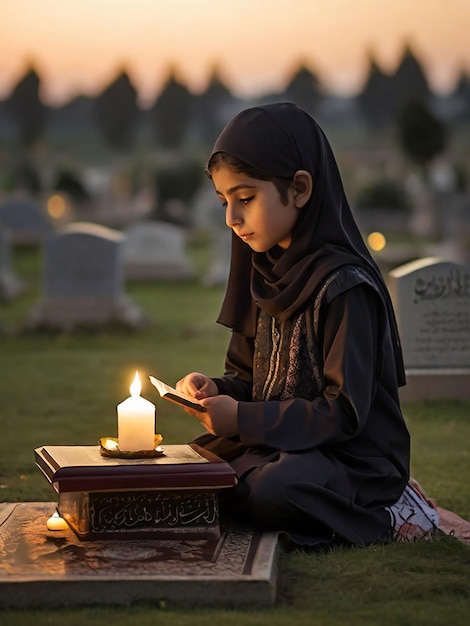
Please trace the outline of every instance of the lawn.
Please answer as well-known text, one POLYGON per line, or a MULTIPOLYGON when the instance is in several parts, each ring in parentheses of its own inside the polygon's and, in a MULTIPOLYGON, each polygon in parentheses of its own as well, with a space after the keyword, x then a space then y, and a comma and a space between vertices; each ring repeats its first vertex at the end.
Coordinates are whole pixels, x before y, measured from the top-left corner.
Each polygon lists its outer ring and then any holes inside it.
MULTIPOLYGON (((125 290, 147 314, 148 324, 138 332, 115 328, 96 332, 84 331, 73 333, 23 332, 20 324, 38 296, 40 281, 40 253, 35 249, 15 251, 14 269, 28 285, 28 290, 14 302, 0 305, 0 429, 0 495, 2 501, 52 501, 55 494, 35 466, 33 449, 43 444, 92 445, 102 436, 115 436, 117 427, 116 405, 129 395, 129 387, 136 369, 145 377, 149 373, 172 383, 193 368, 215 375, 222 371, 228 331, 214 323, 222 297, 222 289, 202 287, 197 281, 181 284, 129 284, 125 290)), ((322 554, 289 553, 283 556, 278 605, 268 609, 195 609, 165 605, 48 610, 3 611, 0 615, 1 624, 82 626, 138 624, 142 626, 169 623, 173 626, 206 624, 247 626, 292 624, 313 626, 362 625, 466 625, 470 608, 470 547, 449 536, 438 540, 338 550, 322 554)), ((447 402, 409 403, 403 407, 412 437, 412 474, 439 504, 470 520, 470 492, 467 485, 470 474, 470 403, 447 402)), ((196 422, 179 408, 160 399, 148 381, 143 384, 142 394, 157 405, 157 429, 168 443, 185 443, 201 431, 196 422)), ((204 268, 206 250, 202 242, 194 242, 190 251, 199 268, 204 268)))

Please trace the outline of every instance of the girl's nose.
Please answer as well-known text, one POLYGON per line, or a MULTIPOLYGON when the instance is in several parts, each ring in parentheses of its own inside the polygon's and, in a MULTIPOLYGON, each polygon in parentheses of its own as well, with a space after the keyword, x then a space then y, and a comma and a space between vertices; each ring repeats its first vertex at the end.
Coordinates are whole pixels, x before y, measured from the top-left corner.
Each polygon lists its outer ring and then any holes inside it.
POLYGON ((236 226, 240 224, 240 217, 236 212, 233 206, 234 205, 227 204, 225 217, 226 221, 226 225, 230 228, 234 228, 236 226))

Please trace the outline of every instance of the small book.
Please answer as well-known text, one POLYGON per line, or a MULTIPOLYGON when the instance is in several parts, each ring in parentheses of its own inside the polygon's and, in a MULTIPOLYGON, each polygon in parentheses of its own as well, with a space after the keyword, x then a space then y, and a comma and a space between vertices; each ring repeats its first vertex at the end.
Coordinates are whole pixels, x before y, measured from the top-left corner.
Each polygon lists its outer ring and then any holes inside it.
POLYGON ((151 383, 155 386, 161 397, 165 399, 185 407, 187 407, 200 412, 207 412, 206 408, 200 404, 197 400, 178 391, 174 388, 159 380, 152 376, 149 376, 151 383))

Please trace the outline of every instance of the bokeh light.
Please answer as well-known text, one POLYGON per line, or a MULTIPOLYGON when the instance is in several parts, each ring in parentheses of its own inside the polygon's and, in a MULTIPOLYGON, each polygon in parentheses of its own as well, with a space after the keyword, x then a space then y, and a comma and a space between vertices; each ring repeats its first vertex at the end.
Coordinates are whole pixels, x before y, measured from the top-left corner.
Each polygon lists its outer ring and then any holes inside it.
POLYGON ((47 200, 47 211, 50 217, 57 220, 62 219, 66 216, 68 210, 67 203, 64 197, 58 194, 54 194, 47 200))
POLYGON ((378 232, 373 232, 368 235, 367 240, 368 245, 372 250, 376 252, 380 251, 384 249, 386 245, 386 238, 382 233, 378 232))

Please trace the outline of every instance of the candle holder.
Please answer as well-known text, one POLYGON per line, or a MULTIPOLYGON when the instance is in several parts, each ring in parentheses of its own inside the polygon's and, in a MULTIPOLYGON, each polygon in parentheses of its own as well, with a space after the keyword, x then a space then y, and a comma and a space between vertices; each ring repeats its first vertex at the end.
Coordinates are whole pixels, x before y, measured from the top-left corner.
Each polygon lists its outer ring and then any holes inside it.
POLYGON ((127 459, 150 458, 158 457, 164 455, 164 449, 159 444, 162 442, 163 438, 161 434, 155 434, 154 439, 154 447, 149 450, 132 451, 120 450, 119 445, 118 438, 106 437, 100 438, 99 442, 100 446, 100 453, 102 457, 121 458, 127 459))

